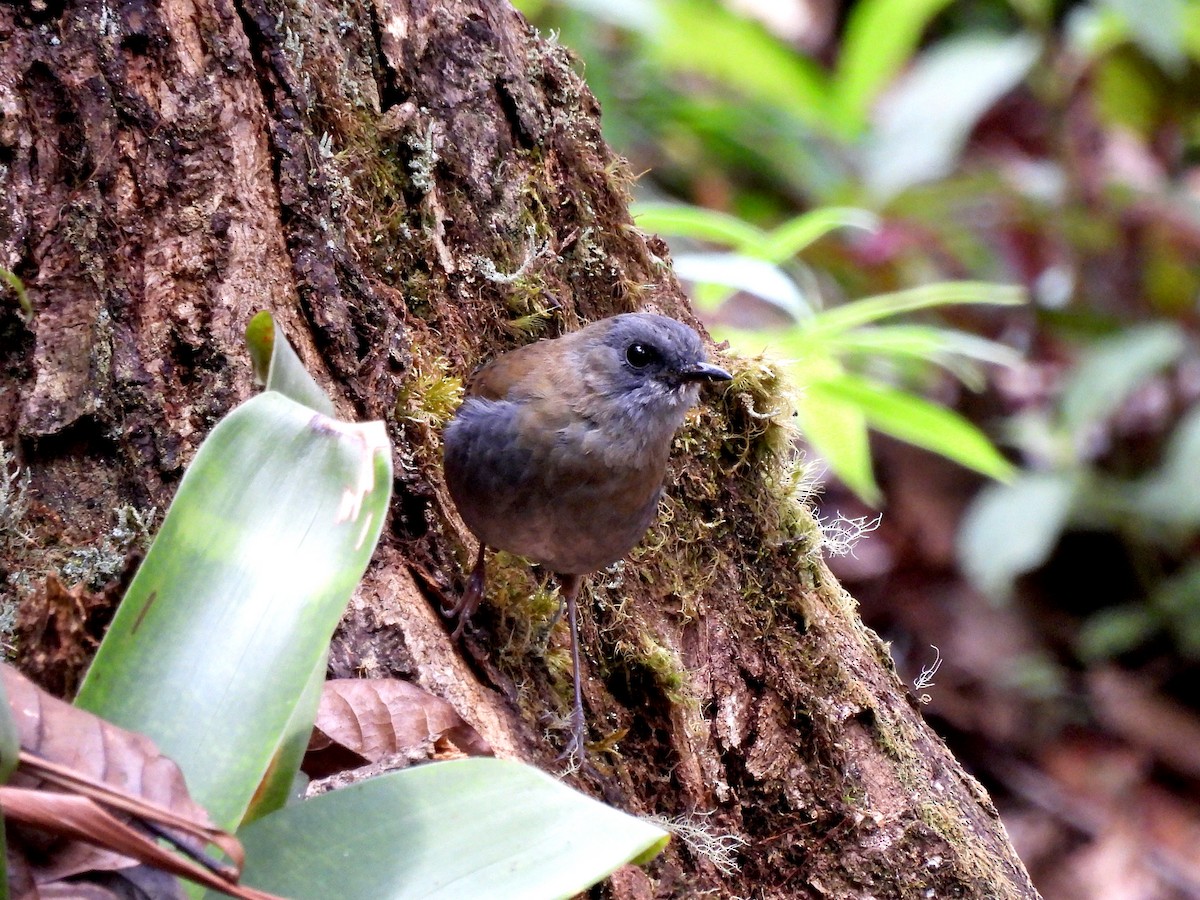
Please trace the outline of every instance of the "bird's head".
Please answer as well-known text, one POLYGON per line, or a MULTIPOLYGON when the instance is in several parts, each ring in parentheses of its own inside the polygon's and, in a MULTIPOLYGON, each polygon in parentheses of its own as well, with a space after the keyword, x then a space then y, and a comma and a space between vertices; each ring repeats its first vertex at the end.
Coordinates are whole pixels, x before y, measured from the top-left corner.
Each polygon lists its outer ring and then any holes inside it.
POLYGON ((672 319, 651 313, 635 313, 616 316, 583 329, 578 347, 581 355, 585 382, 593 396, 620 407, 623 415, 635 418, 646 416, 661 419, 664 427, 674 430, 697 400, 700 384, 707 381, 725 381, 732 377, 724 369, 709 363, 699 335, 690 327, 672 319))

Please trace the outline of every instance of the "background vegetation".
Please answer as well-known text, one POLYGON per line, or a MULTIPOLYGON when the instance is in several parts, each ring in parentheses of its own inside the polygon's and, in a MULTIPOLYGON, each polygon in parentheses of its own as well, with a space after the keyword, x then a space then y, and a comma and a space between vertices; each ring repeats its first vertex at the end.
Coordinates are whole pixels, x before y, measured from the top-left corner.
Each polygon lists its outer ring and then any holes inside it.
POLYGON ((712 326, 742 349, 772 346, 793 360, 811 452, 837 473, 817 501, 825 521, 867 522, 882 508, 880 528, 834 564, 911 680, 939 656, 945 664, 925 692, 930 716, 993 793, 1039 887, 1047 897, 1183 897, 1200 893, 1200 664, 1200 362, 1195 343, 1200 282, 1200 3, 1177 0, 1058 3, 1041 0, 688 1, 524 2, 523 11, 576 53, 603 108, 608 139, 631 159, 647 229, 663 233, 712 326), (884 303, 902 319, 865 316, 832 335, 818 324, 864 298, 949 282, 962 283, 934 303, 884 303), (932 411, 922 398, 958 412, 997 441, 1010 464, 988 455, 959 421, 932 411), (994 306, 1013 297, 977 282, 1022 287, 1029 303, 994 306), (947 461, 946 455, 989 475, 1010 476, 1000 483, 947 461))

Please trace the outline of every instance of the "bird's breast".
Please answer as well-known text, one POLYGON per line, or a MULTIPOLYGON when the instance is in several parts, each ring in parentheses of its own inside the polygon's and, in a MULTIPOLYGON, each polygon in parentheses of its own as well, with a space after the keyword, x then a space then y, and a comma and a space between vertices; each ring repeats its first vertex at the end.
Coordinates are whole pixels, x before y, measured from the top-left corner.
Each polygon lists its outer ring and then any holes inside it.
POLYGON ((469 400, 446 433, 446 474, 451 493, 468 527, 487 545, 525 556, 559 573, 582 574, 600 569, 624 557, 642 537, 656 512, 671 438, 653 440, 639 434, 614 434, 602 424, 569 412, 537 405, 469 400))

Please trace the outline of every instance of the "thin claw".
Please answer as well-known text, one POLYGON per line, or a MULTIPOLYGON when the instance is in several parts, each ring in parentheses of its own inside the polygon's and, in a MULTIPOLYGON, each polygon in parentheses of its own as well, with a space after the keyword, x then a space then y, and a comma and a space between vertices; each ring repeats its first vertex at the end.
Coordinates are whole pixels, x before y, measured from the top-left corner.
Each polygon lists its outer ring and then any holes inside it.
POLYGON ((477 558, 462 595, 449 616, 457 619, 457 625, 452 635, 452 640, 457 641, 461 636, 467 624, 481 603, 484 591, 486 570, 485 559, 485 546, 481 543, 479 547, 477 558))
POLYGON ((576 575, 566 575, 562 577, 560 589, 565 601, 570 629, 573 672, 574 703, 570 719, 571 735, 558 761, 569 760, 573 768, 586 760, 586 732, 582 697, 580 657, 578 631, 577 600, 581 579, 576 575))

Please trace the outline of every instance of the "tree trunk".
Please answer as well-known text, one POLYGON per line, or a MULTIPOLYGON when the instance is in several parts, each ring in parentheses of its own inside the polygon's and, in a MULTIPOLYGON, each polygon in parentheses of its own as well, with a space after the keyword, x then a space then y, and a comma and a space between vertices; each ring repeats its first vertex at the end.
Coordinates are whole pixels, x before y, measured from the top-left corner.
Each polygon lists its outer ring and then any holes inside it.
MULTIPOLYGON (((462 649, 452 643, 435 607, 461 590, 473 543, 452 509, 440 474, 439 427, 453 406, 455 378, 500 351, 614 313, 647 307, 693 322, 660 240, 638 233, 627 214, 629 174, 601 140, 597 107, 565 52, 496 0, 308 0, 35 1, 0 7, 0 263, 24 279, 37 314, 27 326, 8 293, 0 306, 0 437, 31 481, 12 480, 0 516, 0 576, 20 607, 19 660, 45 683, 69 693, 102 630, 137 539, 138 515, 165 508, 184 468, 216 420, 253 390, 241 333, 254 311, 270 308, 346 418, 386 418, 395 444, 396 500, 380 548, 334 643, 334 674, 407 676, 450 700, 499 752, 552 767, 569 701, 570 666, 559 631, 542 652, 550 599, 526 565, 501 555, 490 567, 489 597, 462 649)), ((987 796, 926 726, 883 647, 819 559, 819 531, 796 500, 785 388, 767 365, 731 360, 737 379, 712 394, 679 438, 658 522, 630 560, 592 578, 584 596, 584 686, 596 771, 575 778, 578 786, 630 811, 683 820, 699 837, 678 840, 645 871, 624 869, 607 889, 613 897, 1036 897, 987 796), (740 837, 732 869, 703 846, 740 837)))

